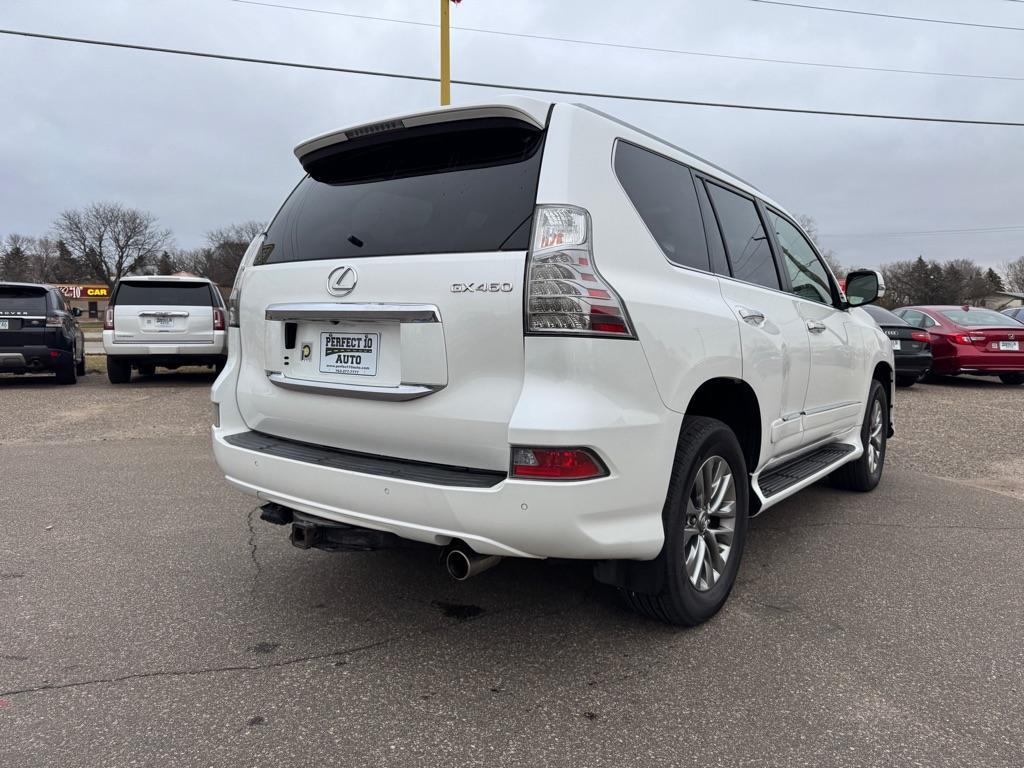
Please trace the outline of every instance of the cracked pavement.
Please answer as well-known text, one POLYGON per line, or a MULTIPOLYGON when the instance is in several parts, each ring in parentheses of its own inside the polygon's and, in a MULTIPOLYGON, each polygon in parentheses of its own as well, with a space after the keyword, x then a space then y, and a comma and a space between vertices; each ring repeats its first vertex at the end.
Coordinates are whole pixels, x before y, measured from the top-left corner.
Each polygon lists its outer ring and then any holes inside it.
POLYGON ((754 520, 738 583, 724 611, 708 624, 688 632, 666 628, 625 612, 608 589, 592 584, 585 563, 509 561, 464 585, 449 582, 428 550, 335 554, 291 548, 286 529, 260 522, 252 499, 233 490, 219 477, 208 443, 208 377, 167 373, 117 389, 93 373, 76 387, 58 387, 48 379, 0 377, 0 485, 7 503, 0 543, 0 764, 7 766, 437 766, 441 765, 1020 766, 1024 752, 1024 465, 1021 460, 1024 390, 967 378, 897 391, 897 427, 882 487, 871 495, 845 494, 819 485, 754 520))

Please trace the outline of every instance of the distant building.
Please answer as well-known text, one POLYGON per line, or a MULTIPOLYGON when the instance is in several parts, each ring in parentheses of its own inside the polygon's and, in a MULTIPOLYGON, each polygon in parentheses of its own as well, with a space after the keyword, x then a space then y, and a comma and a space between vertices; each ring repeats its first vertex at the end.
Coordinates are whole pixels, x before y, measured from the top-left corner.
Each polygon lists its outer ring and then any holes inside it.
POLYGON ((76 307, 89 317, 95 318, 100 317, 105 310, 110 298, 111 288, 103 284, 56 284, 55 287, 60 290, 71 307, 76 307))
POLYGON ((1010 308, 1016 308, 1024 306, 1024 293, 1005 291, 995 291, 978 300, 978 305, 984 307, 999 310, 1010 308))

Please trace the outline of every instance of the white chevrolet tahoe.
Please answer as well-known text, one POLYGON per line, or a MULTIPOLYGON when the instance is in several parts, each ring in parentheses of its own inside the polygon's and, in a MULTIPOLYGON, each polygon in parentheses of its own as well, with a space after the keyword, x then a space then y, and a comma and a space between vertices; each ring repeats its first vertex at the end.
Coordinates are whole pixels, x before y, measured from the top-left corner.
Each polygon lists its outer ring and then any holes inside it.
POLYGON ((157 366, 174 369, 183 366, 205 366, 221 370, 226 360, 225 304, 216 285, 206 278, 181 276, 134 276, 122 278, 115 286, 105 314, 103 338, 109 382, 119 384, 130 382, 133 367, 146 376, 153 375, 157 366))
POLYGON ((494 103, 419 113, 321 135, 295 149, 306 174, 245 256, 229 301, 229 358, 213 388, 215 456, 230 483, 263 501, 263 519, 291 526, 291 542, 303 548, 368 549, 414 542, 441 547, 450 575, 464 579, 507 557, 592 559, 597 580, 617 586, 633 608, 669 623, 691 625, 706 620, 722 606, 736 578, 750 517, 828 476, 837 487, 869 492, 881 479, 890 427, 893 357, 890 341, 857 305, 873 301, 884 290, 875 271, 849 274, 845 295, 810 241, 784 209, 755 188, 701 158, 587 107, 510 96, 494 103))

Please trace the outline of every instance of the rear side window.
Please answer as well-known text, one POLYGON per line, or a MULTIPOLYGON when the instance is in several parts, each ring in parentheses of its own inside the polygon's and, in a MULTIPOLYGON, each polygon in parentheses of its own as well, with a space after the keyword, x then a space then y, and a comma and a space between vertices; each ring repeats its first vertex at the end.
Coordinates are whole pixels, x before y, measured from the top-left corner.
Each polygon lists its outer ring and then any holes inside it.
POLYGON ((620 140, 616 144, 614 159, 615 172, 634 207, 669 260, 677 265, 709 270, 708 250, 698 201, 691 172, 688 167, 650 151, 620 140))
POLYGON ((880 325, 887 325, 904 327, 909 325, 906 321, 888 310, 873 304, 860 307, 868 314, 880 325))
POLYGON ((178 306, 213 306, 210 284, 201 282, 170 282, 148 281, 146 282, 124 282, 120 283, 113 298, 113 303, 118 306, 135 305, 178 306))
POLYGON ((272 223, 257 263, 369 257, 388 255, 487 252, 528 249, 542 153, 544 132, 514 118, 493 118, 457 121, 393 131, 345 141, 303 159, 309 175, 297 187, 272 223))
POLYGON ((781 285, 768 240, 757 210, 753 201, 714 184, 708 184, 707 188, 715 209, 732 269, 733 276, 737 279, 775 289, 780 289, 781 285))
POLYGON ((805 299, 826 304, 832 304, 831 283, 826 269, 810 244, 800 231, 792 224, 773 211, 768 210, 768 219, 776 233, 777 243, 782 253, 782 260, 789 274, 792 293, 805 299))
POLYGON ((0 286, 0 316, 8 313, 23 316, 45 316, 47 312, 46 289, 16 286, 0 286))
POLYGON ((914 310, 904 310, 900 313, 900 317, 909 325, 920 327, 924 327, 924 316, 921 312, 914 310))

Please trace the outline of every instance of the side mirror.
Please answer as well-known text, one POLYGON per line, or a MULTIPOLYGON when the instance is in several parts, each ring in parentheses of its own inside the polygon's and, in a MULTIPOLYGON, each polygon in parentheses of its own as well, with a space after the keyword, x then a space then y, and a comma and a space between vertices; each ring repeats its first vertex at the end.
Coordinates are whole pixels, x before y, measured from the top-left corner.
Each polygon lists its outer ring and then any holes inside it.
POLYGON ((852 306, 860 306, 874 302, 885 295, 884 279, 880 273, 874 270, 859 270, 850 273, 846 279, 846 289, 847 305, 852 306))
POLYGON ((75 317, 79 317, 82 315, 82 311, 79 307, 76 307, 72 308, 72 315, 75 317))

